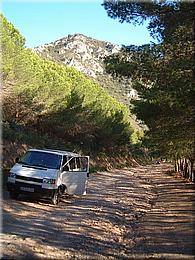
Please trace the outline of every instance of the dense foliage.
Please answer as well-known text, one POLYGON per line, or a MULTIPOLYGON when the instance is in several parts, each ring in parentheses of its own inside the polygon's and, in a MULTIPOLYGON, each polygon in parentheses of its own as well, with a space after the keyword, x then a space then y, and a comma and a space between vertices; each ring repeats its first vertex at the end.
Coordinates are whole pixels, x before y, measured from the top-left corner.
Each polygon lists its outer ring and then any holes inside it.
POLYGON ((149 148, 153 156, 167 157, 173 159, 177 162, 180 159, 185 160, 187 174, 191 179, 194 179, 193 171, 194 155, 194 106, 193 102, 194 98, 195 74, 195 31, 195 22, 194 13, 195 7, 194 3, 179 1, 166 1, 138 2, 110 1, 104 3, 104 7, 112 18, 118 18, 122 22, 124 21, 136 23, 142 23, 145 19, 149 21, 148 28, 153 36, 158 37, 161 41, 157 44, 152 44, 138 47, 132 46, 124 47, 123 51, 118 55, 110 57, 107 61, 107 70, 117 75, 129 77, 133 78, 133 86, 139 93, 140 99, 134 102, 134 106, 133 111, 137 114, 138 118, 144 121, 149 129, 145 138, 145 144, 149 148), (190 169, 187 168, 190 164, 190 169))
MULTIPOLYGON (((83 145, 84 151, 116 151, 118 147, 124 147, 128 145, 136 139, 135 134, 130 122, 128 109, 122 104, 118 102, 96 83, 73 68, 63 66, 52 61, 42 58, 31 50, 24 47, 25 42, 18 30, 1 15, 1 22, 2 26, 1 35, 1 49, 3 54, 2 65, 3 97, 3 120, 6 125, 17 131, 26 130, 33 131, 39 135, 43 135, 47 134, 48 138, 57 139, 66 149, 66 144, 72 144, 72 147, 83 145)), ((7 136, 5 132, 3 136, 7 136)))

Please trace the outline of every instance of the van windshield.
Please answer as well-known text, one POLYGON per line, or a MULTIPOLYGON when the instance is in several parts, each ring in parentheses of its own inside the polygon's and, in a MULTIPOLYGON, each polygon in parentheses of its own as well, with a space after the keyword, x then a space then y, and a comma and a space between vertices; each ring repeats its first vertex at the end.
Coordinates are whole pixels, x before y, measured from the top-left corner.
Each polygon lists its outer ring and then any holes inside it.
POLYGON ((31 166, 35 166, 47 168, 54 169, 60 169, 62 157, 61 155, 51 153, 36 151, 29 151, 17 162, 19 163, 31 166))

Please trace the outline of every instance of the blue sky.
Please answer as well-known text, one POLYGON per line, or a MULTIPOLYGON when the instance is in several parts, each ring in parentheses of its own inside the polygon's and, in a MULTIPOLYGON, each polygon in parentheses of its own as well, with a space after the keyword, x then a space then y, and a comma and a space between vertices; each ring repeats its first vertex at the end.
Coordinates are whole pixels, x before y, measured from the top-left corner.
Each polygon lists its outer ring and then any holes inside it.
POLYGON ((59 0, 55 1, 43 1, 30 1, 4 0, 2 6, 1 5, 2 12, 8 20, 14 24, 14 25, 26 39, 26 46, 31 48, 43 44, 51 42, 64 37, 69 34, 80 33, 93 38, 106 41, 117 44, 121 44, 128 45, 132 44, 136 45, 140 45, 154 41, 150 36, 145 26, 135 26, 125 23, 122 24, 115 20, 108 17, 106 12, 101 5, 102 1, 81 1, 76 0, 72 1, 59 0))

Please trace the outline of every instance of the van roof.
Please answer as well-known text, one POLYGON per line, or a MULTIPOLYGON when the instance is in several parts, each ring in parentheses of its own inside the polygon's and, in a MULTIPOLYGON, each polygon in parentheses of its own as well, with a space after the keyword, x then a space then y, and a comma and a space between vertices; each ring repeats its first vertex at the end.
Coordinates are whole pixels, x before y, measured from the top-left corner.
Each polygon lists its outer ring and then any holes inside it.
POLYGON ((59 150, 45 149, 29 149, 29 151, 34 151, 45 152, 57 154, 62 155, 77 156, 78 156, 80 155, 72 152, 59 150))

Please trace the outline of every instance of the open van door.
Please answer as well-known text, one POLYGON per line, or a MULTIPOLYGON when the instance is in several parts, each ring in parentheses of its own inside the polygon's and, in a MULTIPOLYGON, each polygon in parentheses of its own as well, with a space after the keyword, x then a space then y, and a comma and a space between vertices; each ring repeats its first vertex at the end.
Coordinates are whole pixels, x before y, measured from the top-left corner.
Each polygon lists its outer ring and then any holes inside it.
POLYGON ((69 194, 82 195, 86 193, 86 189, 87 179, 89 172, 89 156, 76 156, 68 158, 67 162, 63 165, 61 174, 61 178, 62 184, 66 186, 66 192, 69 194))

